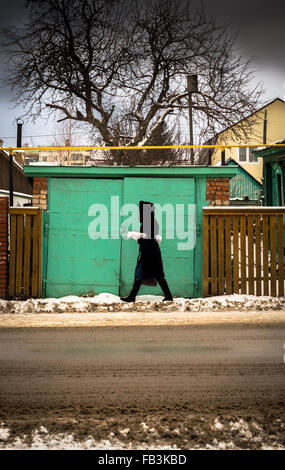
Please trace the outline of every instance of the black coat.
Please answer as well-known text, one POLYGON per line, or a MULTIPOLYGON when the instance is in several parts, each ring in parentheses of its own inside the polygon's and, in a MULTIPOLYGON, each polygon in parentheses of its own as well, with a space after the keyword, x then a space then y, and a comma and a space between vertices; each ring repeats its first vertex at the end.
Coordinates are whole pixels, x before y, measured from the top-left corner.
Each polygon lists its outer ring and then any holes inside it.
POLYGON ((138 240, 139 248, 139 254, 136 267, 136 276, 141 280, 143 284, 150 285, 156 285, 156 279, 164 278, 163 264, 161 254, 159 243, 156 239, 159 229, 156 219, 155 221, 153 204, 144 201, 140 201, 140 220, 141 224, 139 232, 147 234, 147 238, 141 238, 138 240), (143 219, 142 208, 143 204, 148 204, 151 209, 149 213, 143 219), (148 220, 145 220, 147 216, 148 220))

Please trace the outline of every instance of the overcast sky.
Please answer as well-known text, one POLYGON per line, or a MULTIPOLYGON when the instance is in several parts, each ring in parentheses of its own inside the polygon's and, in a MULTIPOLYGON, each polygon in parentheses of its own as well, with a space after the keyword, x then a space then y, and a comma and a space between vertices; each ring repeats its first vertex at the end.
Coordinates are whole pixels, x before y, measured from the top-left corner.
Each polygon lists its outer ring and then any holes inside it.
MULTIPOLYGON (((239 41, 242 54, 246 56, 255 56, 254 64, 256 71, 256 82, 263 81, 266 92, 264 99, 270 100, 279 97, 284 99, 285 91, 285 0, 205 0, 209 14, 214 15, 220 23, 231 23, 231 30, 240 32, 239 41)), ((0 94, 0 137, 4 138, 6 146, 15 145, 16 124, 14 120, 22 114, 22 109, 13 109, 12 94, 10 90, 1 83, 0 94)), ((25 16, 25 10, 23 6, 23 0, 0 0, 0 28, 7 25, 17 27, 17 23, 25 16)), ((53 134, 55 125, 38 119, 36 124, 25 122, 23 129, 24 136, 34 136, 46 134, 53 134)), ((32 140, 34 145, 44 145, 48 143, 48 138, 43 137, 32 140)), ((3 73, 3 55, 1 61, 0 73, 3 73)), ((27 142, 32 143, 30 138, 23 138, 27 142)))

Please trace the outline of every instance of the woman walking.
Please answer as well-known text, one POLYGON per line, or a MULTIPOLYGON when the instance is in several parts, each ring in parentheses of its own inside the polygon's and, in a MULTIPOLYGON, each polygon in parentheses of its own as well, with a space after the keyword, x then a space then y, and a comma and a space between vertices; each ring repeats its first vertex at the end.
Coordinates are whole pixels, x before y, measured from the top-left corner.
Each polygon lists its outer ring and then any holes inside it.
POLYGON ((128 236, 137 240, 139 245, 139 253, 135 273, 135 277, 132 289, 129 295, 120 299, 126 302, 134 302, 141 285, 142 284, 151 286, 155 286, 158 282, 163 292, 165 297, 162 301, 172 301, 173 298, 164 275, 161 253, 158 241, 161 241, 161 237, 158 234, 158 224, 155 218, 153 202, 141 201, 139 203, 140 227, 140 232, 129 232, 128 236))

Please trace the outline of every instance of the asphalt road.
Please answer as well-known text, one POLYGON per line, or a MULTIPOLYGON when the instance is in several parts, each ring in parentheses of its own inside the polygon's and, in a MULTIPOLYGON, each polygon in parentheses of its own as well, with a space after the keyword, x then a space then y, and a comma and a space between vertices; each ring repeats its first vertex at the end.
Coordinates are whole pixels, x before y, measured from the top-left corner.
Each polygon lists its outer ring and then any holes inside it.
POLYGON ((264 442, 269 446, 276 442, 285 448, 285 366, 284 361, 285 323, 256 325, 249 324, 177 326, 73 328, 0 328, 0 419, 11 431, 11 439, 18 435, 29 434, 36 428, 44 425, 49 432, 73 432, 79 440, 91 435, 98 440, 116 438, 123 442, 151 443, 160 442, 184 448, 200 446, 216 441, 233 442, 234 447, 257 448, 264 442))

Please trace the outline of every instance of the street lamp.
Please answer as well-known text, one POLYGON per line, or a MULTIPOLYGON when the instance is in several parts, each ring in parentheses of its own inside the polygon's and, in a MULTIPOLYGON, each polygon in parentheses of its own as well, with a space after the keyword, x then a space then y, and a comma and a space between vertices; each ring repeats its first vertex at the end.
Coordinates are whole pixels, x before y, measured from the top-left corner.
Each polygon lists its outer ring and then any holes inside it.
MULTIPOLYGON (((197 74, 189 74, 187 77, 187 89, 188 93, 189 113, 189 129, 190 145, 193 145, 193 125, 192 104, 192 93, 198 92, 198 78, 197 74)), ((190 150, 190 161, 191 165, 194 165, 194 150, 192 147, 190 150)))

